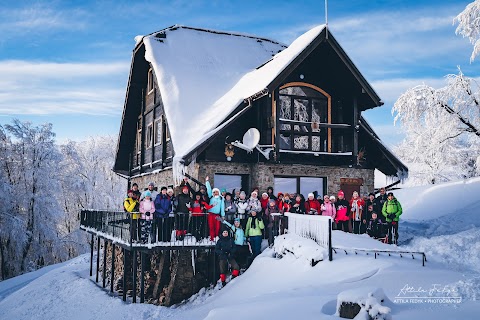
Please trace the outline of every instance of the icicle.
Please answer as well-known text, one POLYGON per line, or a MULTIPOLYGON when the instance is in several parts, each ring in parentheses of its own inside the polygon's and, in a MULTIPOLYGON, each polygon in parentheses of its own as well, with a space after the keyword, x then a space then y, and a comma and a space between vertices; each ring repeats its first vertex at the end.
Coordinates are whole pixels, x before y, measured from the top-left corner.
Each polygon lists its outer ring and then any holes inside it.
POLYGON ((191 250, 192 266, 194 275, 196 274, 195 263, 195 258, 196 250, 191 250))

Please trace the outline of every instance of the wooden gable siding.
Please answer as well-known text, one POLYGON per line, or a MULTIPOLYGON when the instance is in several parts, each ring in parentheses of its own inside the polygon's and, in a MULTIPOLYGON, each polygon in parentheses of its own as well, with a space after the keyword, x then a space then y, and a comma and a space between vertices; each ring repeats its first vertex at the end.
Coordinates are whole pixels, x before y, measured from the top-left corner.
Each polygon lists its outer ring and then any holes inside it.
MULTIPOLYGON (((260 145, 272 144, 272 141, 268 121, 271 116, 270 97, 266 96, 253 102, 253 106, 248 111, 222 130, 220 134, 216 136, 204 151, 199 154, 197 160, 226 162, 225 149, 225 142, 229 143, 237 140, 242 141, 243 136, 248 129, 253 128, 257 128, 260 132, 260 145)), ((258 162, 258 157, 260 156, 256 150, 249 154, 244 150, 235 147, 234 151, 235 153, 230 162, 253 163, 258 162)))

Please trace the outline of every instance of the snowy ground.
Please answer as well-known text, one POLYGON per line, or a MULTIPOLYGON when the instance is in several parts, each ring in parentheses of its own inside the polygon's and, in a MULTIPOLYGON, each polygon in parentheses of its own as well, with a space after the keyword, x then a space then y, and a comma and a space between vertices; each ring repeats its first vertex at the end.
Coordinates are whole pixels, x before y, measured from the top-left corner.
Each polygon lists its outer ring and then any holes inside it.
MULTIPOLYGON (((124 303, 119 298, 110 296, 89 277, 89 255, 84 255, 65 263, 49 267, 5 281, 0 283, 0 319, 132 319, 168 318, 177 319, 308 319, 339 319, 335 315, 338 295, 348 290, 359 288, 381 288, 391 302, 387 301, 393 319, 476 319, 480 304, 480 267, 478 254, 480 247, 480 178, 466 183, 452 183, 425 189, 414 188, 396 191, 397 195, 405 210, 404 219, 400 225, 400 237, 405 239, 398 249, 405 250, 426 251, 428 260, 426 266, 422 267, 421 260, 404 257, 382 255, 376 259, 371 255, 337 253, 332 262, 324 261, 312 268, 305 257, 319 256, 304 248, 310 246, 305 243, 295 256, 286 254, 282 259, 273 258, 273 249, 266 249, 242 276, 232 281, 222 290, 216 288, 203 291, 188 302, 174 308, 169 308, 138 304, 124 303), (462 298, 462 303, 405 302, 400 303, 405 295, 405 286, 417 289, 448 288, 451 295, 462 298)), ((386 246, 363 235, 350 235, 335 231, 332 236, 335 247, 382 248, 386 246)))

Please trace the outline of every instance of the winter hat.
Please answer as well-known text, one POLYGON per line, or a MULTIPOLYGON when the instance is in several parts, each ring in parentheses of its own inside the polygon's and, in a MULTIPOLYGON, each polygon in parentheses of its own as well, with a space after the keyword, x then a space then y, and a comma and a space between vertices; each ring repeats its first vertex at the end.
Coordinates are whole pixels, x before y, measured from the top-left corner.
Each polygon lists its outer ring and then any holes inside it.
POLYGON ((167 191, 167 193, 173 192, 172 193, 175 191, 171 188, 168 188, 167 191))
POLYGON ((240 222, 240 218, 236 218, 235 217, 234 222, 240 222))
POLYGON ((344 193, 341 189, 338 193, 338 196, 342 196, 343 198, 344 194, 344 193))
POLYGON ((188 190, 188 186, 184 185, 182 188, 182 192, 185 188, 186 189, 188 190))
POLYGON ((262 194, 262 198, 265 194, 268 198, 268 194, 265 192, 263 192, 262 194))
POLYGON ((243 190, 240 192, 240 196, 243 196, 241 195, 246 196, 246 194, 243 190))
POLYGON ((146 191, 145 193, 145 197, 151 197, 151 192, 150 191, 146 191))
POLYGON ((163 190, 167 190, 167 187, 163 186, 161 188, 161 192, 163 190))
POLYGON ((133 194, 135 192, 132 190, 128 190, 127 193, 127 195, 131 193, 133 194))
POLYGON ((276 204, 276 201, 274 199, 270 199, 269 202, 269 206, 271 203, 276 204))
POLYGON ((281 196, 283 196, 283 194, 284 193, 280 192, 277 194, 277 198, 281 196))
POLYGON ((212 190, 212 194, 216 192, 219 192, 220 194, 220 190, 217 188, 213 188, 212 190))
POLYGON ((333 196, 330 196, 330 199, 331 201, 336 199, 335 196, 331 195, 333 196))
POLYGON ((220 193, 226 193, 227 192, 226 188, 222 188, 220 191, 220 193))
POLYGON ((308 198, 313 197, 314 197, 314 194, 313 193, 309 193, 308 196, 308 198))
POLYGON ((155 186, 154 182, 151 182, 147 185, 149 186, 153 186, 154 187, 155 186))
POLYGON ((389 196, 393 196, 395 195, 391 192, 390 191, 387 195, 387 197, 389 196))

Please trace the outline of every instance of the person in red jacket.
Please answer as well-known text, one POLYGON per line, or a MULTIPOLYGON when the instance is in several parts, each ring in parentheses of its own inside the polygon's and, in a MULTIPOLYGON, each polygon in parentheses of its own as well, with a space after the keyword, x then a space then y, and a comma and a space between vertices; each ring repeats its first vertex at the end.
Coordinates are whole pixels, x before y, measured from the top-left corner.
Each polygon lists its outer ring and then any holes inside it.
POLYGON ((352 223, 353 233, 360 234, 363 228, 362 224, 363 216, 363 212, 365 208, 365 202, 359 195, 357 191, 354 191, 352 197, 350 201, 350 212, 351 210, 350 216, 352 223))
POLYGON ((320 203, 315 197, 313 193, 310 193, 309 192, 307 201, 305 201, 305 208, 306 214, 321 215, 321 207, 320 203))
POLYGON ((196 192, 195 198, 193 202, 187 204, 188 209, 191 214, 189 226, 189 232, 195 237, 197 241, 207 237, 206 225, 207 210, 213 208, 213 205, 209 205, 208 203, 203 200, 203 194, 200 192, 196 192))
POLYGON ((262 209, 262 212, 264 212, 268 205, 270 199, 268 194, 265 192, 263 192, 260 201, 262 209))
POLYGON ((339 190, 335 204, 336 212, 335 222, 337 225, 337 229, 345 232, 349 232, 349 217, 350 213, 349 209, 349 205, 348 201, 344 198, 344 192, 341 190, 339 190))

